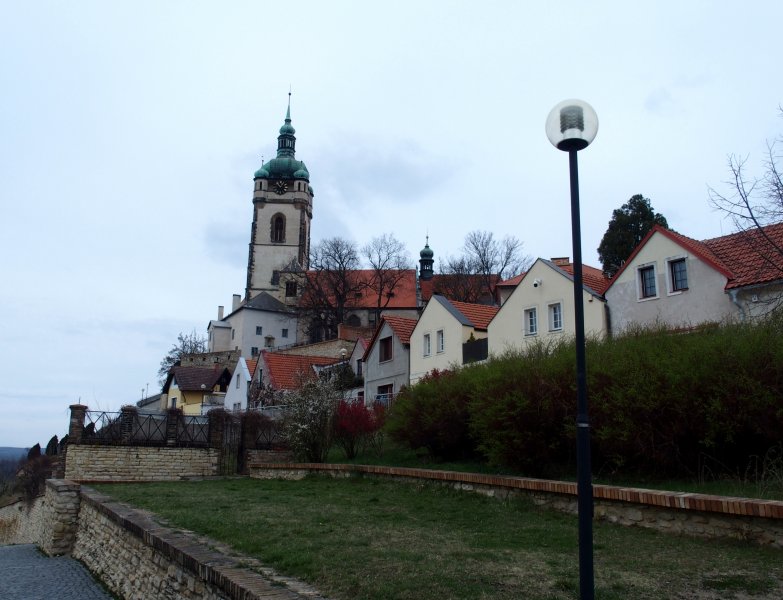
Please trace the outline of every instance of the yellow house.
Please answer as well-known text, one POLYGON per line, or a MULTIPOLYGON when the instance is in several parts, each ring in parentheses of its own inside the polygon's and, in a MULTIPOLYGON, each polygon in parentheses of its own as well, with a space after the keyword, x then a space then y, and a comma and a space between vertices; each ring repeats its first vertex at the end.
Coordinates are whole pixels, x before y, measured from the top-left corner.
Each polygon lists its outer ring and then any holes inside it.
POLYGON ((486 346, 483 355, 470 356, 470 348, 475 345, 482 345, 487 337, 487 325, 498 311, 497 307, 478 304, 451 301, 440 295, 433 295, 427 304, 410 337, 410 383, 414 384, 426 374, 436 369, 442 370, 462 365, 469 362, 486 358, 486 346))
MULTIPOLYGON (((568 258, 555 258, 548 260, 539 258, 520 279, 488 326, 489 354, 497 356, 510 349, 522 349, 530 343, 540 340, 545 342, 575 335, 573 265, 568 258)), ((585 331, 588 336, 605 336, 608 332, 608 322, 606 304, 603 294, 609 282, 599 269, 583 265, 583 281, 582 300, 584 305, 585 331)))
POLYGON ((174 408, 181 409, 185 415, 198 415, 205 414, 211 408, 222 407, 228 386, 231 380, 231 373, 224 365, 217 365, 213 367, 179 366, 172 369, 163 388, 167 408, 174 408))

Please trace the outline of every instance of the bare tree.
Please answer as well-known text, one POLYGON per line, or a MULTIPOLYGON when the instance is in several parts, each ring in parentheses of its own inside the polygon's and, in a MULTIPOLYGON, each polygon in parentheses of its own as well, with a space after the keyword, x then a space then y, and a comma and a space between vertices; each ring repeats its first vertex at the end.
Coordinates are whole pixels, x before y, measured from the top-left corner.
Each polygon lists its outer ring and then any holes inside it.
POLYGON ((411 268, 411 260, 403 244, 391 234, 385 234, 374 238, 362 248, 362 253, 368 264, 372 273, 370 280, 366 282, 367 288, 372 291, 376 299, 376 322, 380 321, 381 310, 387 306, 394 294, 394 290, 406 275, 406 270, 411 268))
POLYGON ((162 360, 160 366, 158 373, 159 382, 162 387, 165 383, 169 372, 172 367, 178 364, 184 355, 205 353, 207 350, 207 339, 197 334, 195 329, 189 334, 185 334, 181 332, 178 336, 177 341, 162 360))
POLYGON ((337 326, 344 321, 347 311, 355 304, 357 296, 362 290, 364 284, 357 274, 360 264, 357 248, 354 242, 338 237, 323 240, 312 248, 310 259, 310 269, 307 273, 299 308, 309 317, 308 335, 312 341, 335 338, 337 334, 337 326))
POLYGON ((530 265, 531 258, 523 253, 523 243, 514 236, 507 236, 500 240, 496 239, 492 232, 474 230, 466 236, 461 256, 447 258, 440 271, 449 276, 438 282, 438 287, 450 288, 442 293, 454 299, 470 302, 479 302, 490 296, 493 302, 496 297, 496 289, 497 283, 520 273, 530 265))
MULTIPOLYGON (((748 165, 749 156, 729 155, 727 163, 731 177, 724 183, 729 192, 723 194, 710 187, 708 191, 710 204, 716 209, 725 213, 738 231, 746 234, 744 238, 754 254, 762 259, 766 267, 778 272, 783 279, 783 246, 778 239, 774 238, 765 230, 766 226, 783 221, 783 154, 780 149, 783 144, 783 134, 767 142, 767 149, 762 164, 762 173, 759 177, 750 173, 748 165)), ((783 118, 783 107, 779 107, 780 115, 783 118)), ((776 304, 782 304, 779 298, 776 304)))

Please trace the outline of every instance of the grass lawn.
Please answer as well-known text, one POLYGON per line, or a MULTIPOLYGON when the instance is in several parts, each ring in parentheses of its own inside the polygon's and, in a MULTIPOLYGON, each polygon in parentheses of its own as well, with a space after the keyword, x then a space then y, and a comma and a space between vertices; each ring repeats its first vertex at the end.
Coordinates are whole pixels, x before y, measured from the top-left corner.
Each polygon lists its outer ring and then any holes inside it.
MULTIPOLYGON (((234 479, 204 481, 94 486, 118 499, 158 513, 172 526, 197 532, 229 544, 239 552, 255 557, 284 574, 309 582, 333 599, 565 599, 578 597, 577 518, 537 508, 523 498, 505 502, 469 493, 424 485, 404 484, 367 478, 335 479, 313 476, 301 481, 234 479)), ((730 542, 700 540, 596 522, 594 531, 596 599, 609 600, 678 598, 687 599, 783 598, 783 551, 730 542)))

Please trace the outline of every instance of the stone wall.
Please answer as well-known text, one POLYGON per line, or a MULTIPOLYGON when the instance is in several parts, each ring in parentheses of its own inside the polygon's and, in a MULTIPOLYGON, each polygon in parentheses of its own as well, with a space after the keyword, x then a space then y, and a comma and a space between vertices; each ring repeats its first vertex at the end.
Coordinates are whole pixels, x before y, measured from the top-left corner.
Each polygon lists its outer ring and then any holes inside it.
POLYGON ((219 450, 212 448, 189 448, 167 447, 70 445, 68 449, 65 473, 66 479, 81 481, 140 481, 173 480, 212 476, 218 475, 219 450))
POLYGON ((296 580, 278 576, 251 558, 230 556, 224 552, 212 549, 194 535, 164 527, 152 520, 149 514, 112 501, 109 497, 70 481, 47 480, 45 494, 28 503, 20 502, 0 508, 0 544, 35 543, 49 555, 69 554, 79 560, 117 596, 126 600, 146 600, 152 598, 183 600, 323 600, 313 588, 296 580), (261 573, 251 570, 247 565, 255 566, 261 573))
MULTIPOLYGON (((783 502, 779 501, 732 498, 709 495, 595 485, 593 489, 595 518, 627 526, 637 526, 668 532, 702 537, 739 539, 783 549, 783 502)), ((299 464, 287 463, 273 464, 257 462, 248 465, 250 477, 263 479, 274 478, 299 479, 314 471, 337 477, 348 477, 356 475, 371 475, 409 482, 438 484, 502 499, 517 495, 527 495, 535 504, 574 514, 577 512, 577 488, 576 483, 503 476, 393 467, 358 465, 299 464)))

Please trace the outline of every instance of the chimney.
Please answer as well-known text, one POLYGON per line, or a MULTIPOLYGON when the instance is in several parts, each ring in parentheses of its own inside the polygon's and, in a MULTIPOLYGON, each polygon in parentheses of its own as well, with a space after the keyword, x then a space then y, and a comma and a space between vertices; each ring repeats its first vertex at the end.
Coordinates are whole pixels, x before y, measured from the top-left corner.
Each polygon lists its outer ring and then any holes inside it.
POLYGON ((554 257, 550 259, 552 263, 553 263, 557 266, 566 266, 570 265, 570 257, 554 257))
POLYGON ((219 307, 218 305, 218 319, 216 319, 220 321, 224 318, 224 306, 220 305, 219 307))
POLYGON ((238 293, 233 295, 232 306, 232 312, 237 310, 239 308, 241 301, 241 297, 238 293))

